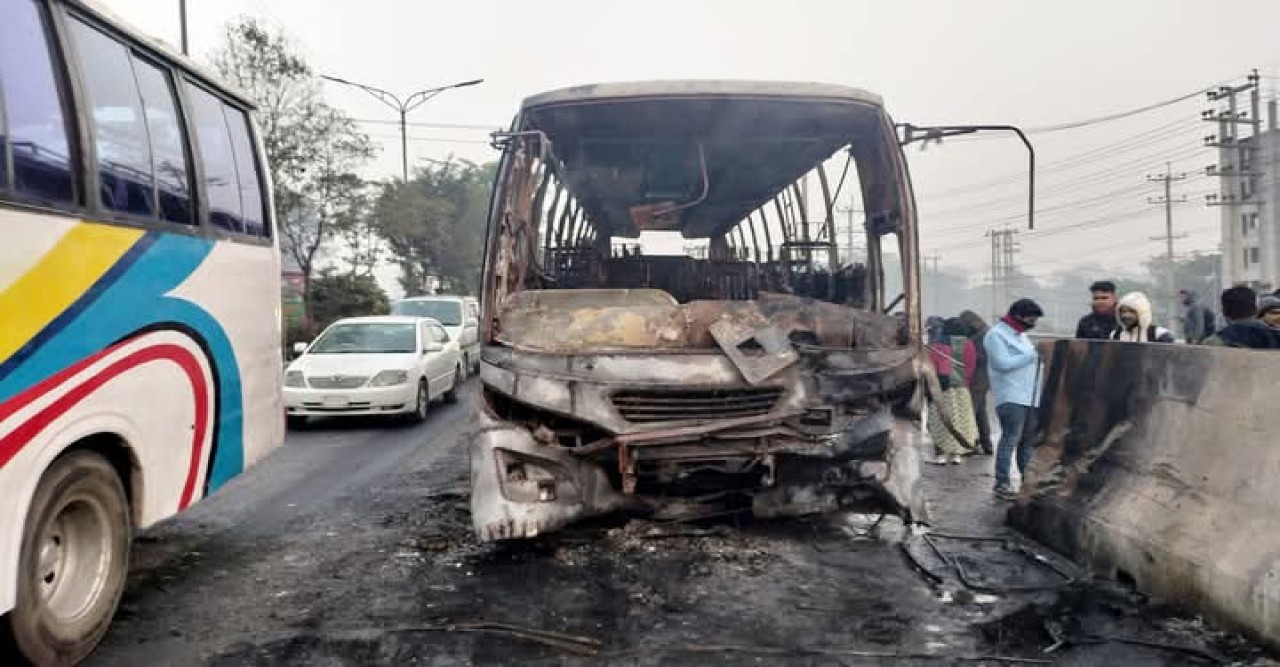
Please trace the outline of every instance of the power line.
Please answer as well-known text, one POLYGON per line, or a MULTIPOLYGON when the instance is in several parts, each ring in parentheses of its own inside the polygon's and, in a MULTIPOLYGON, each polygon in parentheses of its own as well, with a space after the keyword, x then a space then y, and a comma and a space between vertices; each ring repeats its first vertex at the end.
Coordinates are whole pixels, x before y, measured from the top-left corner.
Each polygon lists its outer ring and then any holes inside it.
MULTIPOLYGON (((1039 189, 1039 195, 1061 191, 1065 189, 1078 189, 1080 186, 1100 180, 1105 180, 1140 165, 1148 165, 1156 161, 1180 161, 1205 153, 1207 149, 1201 143, 1162 154, 1146 155, 1107 165, 1102 169, 1073 177, 1066 183, 1039 189)), ((1009 195, 950 209, 933 215, 942 215, 948 212, 962 211, 987 206, 995 202, 1014 201, 1017 197, 1009 195)), ((1097 162, 1087 166, 1098 166, 1097 162)))
POLYGON ((1084 120, 1028 129, 1027 133, 1048 133, 1081 128, 1127 118, 1189 100, 1200 96, 1222 84, 1214 84, 1174 98, 1137 108, 1084 120))
MULTIPOLYGON (((439 129, 473 130, 490 132, 503 129, 498 124, 490 125, 432 122, 406 122, 406 126, 439 129)), ((370 124, 399 126, 399 120, 353 118, 352 120, 356 122, 370 124)))

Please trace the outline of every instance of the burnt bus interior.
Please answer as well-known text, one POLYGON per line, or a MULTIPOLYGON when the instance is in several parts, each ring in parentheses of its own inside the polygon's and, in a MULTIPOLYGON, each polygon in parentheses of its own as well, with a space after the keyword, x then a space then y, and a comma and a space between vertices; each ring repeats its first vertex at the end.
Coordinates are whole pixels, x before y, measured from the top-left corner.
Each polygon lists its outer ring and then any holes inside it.
POLYGON ((893 128, 879 106, 845 99, 725 98, 702 96, 682 99, 619 99, 534 106, 523 111, 516 131, 497 135, 505 157, 495 208, 504 212, 489 233, 498 240, 487 261, 496 263, 492 284, 486 284, 486 308, 498 308, 506 296, 524 290, 657 288, 683 304, 701 300, 756 300, 763 294, 792 295, 879 313, 905 310, 905 266, 915 263, 912 243, 898 242, 909 200, 893 128), (647 232, 679 232, 685 247, 654 253, 647 232))

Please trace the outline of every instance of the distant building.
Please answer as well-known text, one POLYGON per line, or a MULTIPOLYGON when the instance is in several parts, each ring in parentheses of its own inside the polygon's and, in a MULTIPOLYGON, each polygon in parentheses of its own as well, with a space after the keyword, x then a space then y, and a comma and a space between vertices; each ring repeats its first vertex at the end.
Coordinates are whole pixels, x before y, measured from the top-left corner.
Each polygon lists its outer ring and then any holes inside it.
POLYGON ((1211 202, 1220 207, 1223 256, 1221 282, 1224 288, 1236 285, 1246 285, 1267 293, 1280 285, 1280 132, 1277 128, 1277 103, 1273 100, 1268 103, 1267 127, 1263 130, 1260 117, 1254 125, 1257 133, 1246 137, 1235 137, 1233 128, 1227 128, 1220 134, 1218 174, 1221 178, 1220 194, 1211 197, 1211 202))

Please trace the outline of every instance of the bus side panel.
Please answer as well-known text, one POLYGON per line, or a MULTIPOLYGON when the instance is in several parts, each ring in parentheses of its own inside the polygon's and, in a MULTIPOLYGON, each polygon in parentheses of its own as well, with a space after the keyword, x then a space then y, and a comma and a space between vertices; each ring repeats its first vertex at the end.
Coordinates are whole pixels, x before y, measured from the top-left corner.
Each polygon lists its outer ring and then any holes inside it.
POLYGON ((241 433, 238 451, 222 451, 222 445, 235 446, 230 438, 219 440, 219 451, 211 466, 209 488, 211 492, 282 444, 284 439, 283 374, 279 255, 273 247, 219 242, 196 272, 173 295, 198 304, 222 326, 235 353, 242 399, 240 416, 223 413, 223 428, 235 428, 238 419, 241 433))
POLYGON ((279 320, 279 259, 272 246, 219 242, 193 236, 108 226, 0 208, 0 234, 17 241, 0 247, 0 311, 6 314, 0 333, 0 502, 7 508, 0 516, 0 614, 12 607, 22 525, 32 493, 44 469, 66 447, 89 435, 108 432, 127 443, 142 475, 134 516, 144 526, 177 512, 222 484, 283 441, 279 320))

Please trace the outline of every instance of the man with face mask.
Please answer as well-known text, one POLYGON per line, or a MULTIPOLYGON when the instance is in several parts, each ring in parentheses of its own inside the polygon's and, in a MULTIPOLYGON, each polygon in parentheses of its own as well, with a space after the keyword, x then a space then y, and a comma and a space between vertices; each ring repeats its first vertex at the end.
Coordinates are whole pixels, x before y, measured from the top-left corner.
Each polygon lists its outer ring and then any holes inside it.
POLYGON ((1176 341, 1174 335, 1166 329, 1153 324, 1152 307, 1148 298, 1142 292, 1132 292, 1120 300, 1117 310, 1117 319, 1119 326, 1111 336, 1112 340, 1131 342, 1149 342, 1172 343, 1176 341))
POLYGON ((1035 428, 1034 419, 1039 397, 1040 363, 1038 352, 1026 332, 1034 328, 1043 314, 1041 307, 1030 299, 1020 299, 1012 304, 1007 315, 992 327, 983 340, 1001 434, 996 453, 996 497, 1011 500, 1017 496, 1011 485, 1010 467, 1014 460, 1020 473, 1024 472, 1032 454, 1031 438, 1035 428))

